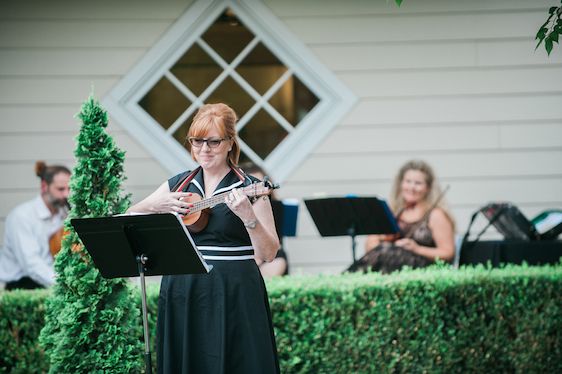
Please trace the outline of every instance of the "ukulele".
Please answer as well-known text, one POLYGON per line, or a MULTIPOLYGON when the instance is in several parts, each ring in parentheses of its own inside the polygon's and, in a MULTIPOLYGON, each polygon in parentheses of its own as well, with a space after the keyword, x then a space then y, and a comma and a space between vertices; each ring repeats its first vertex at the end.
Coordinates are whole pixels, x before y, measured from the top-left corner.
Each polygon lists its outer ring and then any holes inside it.
MULTIPOLYGON (((182 220, 190 232, 197 233, 203 230, 207 225, 211 208, 220 203, 225 203, 227 197, 232 190, 230 190, 205 199, 204 199, 199 195, 194 193, 190 196, 183 199, 183 200, 193 204, 188 215, 182 216, 182 220)), ((253 183, 247 186, 235 189, 240 193, 248 197, 257 197, 271 194, 273 190, 279 188, 279 184, 273 184, 265 178, 263 182, 253 183)))

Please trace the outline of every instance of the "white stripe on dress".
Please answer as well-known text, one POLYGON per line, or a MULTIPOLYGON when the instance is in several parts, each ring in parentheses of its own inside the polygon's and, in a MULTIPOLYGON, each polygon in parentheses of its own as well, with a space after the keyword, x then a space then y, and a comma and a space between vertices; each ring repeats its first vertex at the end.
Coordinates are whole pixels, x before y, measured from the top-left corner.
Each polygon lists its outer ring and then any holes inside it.
POLYGON ((211 256, 203 255, 204 260, 247 260, 254 259, 254 255, 234 256, 211 256))
POLYGON ((201 192, 201 196, 204 197, 205 197, 205 195, 204 191, 202 187, 197 180, 193 179, 192 179, 191 183, 193 183, 197 189, 201 192))
POLYGON ((239 186, 240 185, 244 183, 242 181, 238 181, 238 182, 232 184, 226 187, 224 187, 213 192, 213 196, 218 194, 224 191, 227 191, 239 186))
POLYGON ((251 246, 230 247, 209 246, 199 246, 197 247, 199 250, 218 251, 236 251, 253 250, 253 247, 251 246))

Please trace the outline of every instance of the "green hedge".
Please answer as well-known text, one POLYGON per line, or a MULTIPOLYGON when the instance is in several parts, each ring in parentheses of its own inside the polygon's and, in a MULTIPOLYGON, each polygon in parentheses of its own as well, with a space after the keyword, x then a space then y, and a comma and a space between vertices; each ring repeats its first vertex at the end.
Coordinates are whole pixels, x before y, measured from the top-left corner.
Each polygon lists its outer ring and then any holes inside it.
MULTIPOLYGON (((562 266, 531 267, 511 266, 502 269, 468 268, 459 269, 433 268, 403 272, 384 276, 376 274, 353 274, 338 276, 294 276, 271 280, 268 285, 282 373, 460 372, 562 372, 562 266)), ((43 303, 48 291, 0 293, 0 369, 4 372, 43 372, 47 370, 46 360, 36 343, 44 314, 43 303)), ((150 318, 153 341, 158 287, 153 284, 148 287, 150 318)))

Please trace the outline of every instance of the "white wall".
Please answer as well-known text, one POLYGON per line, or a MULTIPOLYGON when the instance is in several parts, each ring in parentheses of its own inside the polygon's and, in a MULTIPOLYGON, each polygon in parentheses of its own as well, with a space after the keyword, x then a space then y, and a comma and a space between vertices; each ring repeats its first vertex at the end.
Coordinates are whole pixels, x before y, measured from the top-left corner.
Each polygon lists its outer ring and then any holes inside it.
MULTIPOLYGON (((465 230, 471 213, 490 200, 514 201, 529 218, 545 208, 562 207, 562 52, 558 46, 549 59, 542 48, 535 52, 533 37, 554 1, 405 1, 401 8, 386 0, 325 1, 265 0, 266 5, 360 98, 357 104, 336 129, 281 188, 280 196, 305 198, 321 192, 327 195, 364 194, 388 195, 390 183, 400 164, 412 157, 429 160, 443 183, 452 186, 447 196, 461 232, 465 230)), ((188 6, 190 1, 101 1, 93 2, 59 1, 0 1, 0 176, 0 236, 8 210, 36 193, 39 183, 32 170, 37 158, 73 166, 74 137, 79 129, 74 116, 93 87, 99 99, 133 66, 188 6)), ((297 237, 286 241, 293 272, 339 272, 351 261, 350 238, 321 239, 302 204, 297 237)), ((128 180, 125 187, 138 201, 166 178, 168 174, 115 122, 109 127, 119 146, 127 151, 126 169, 128 180)))
MULTIPOLYGON (((3 240, 5 218, 11 208, 38 193, 39 181, 34 174, 34 164, 37 159, 73 166, 74 139, 79 129, 79 123, 74 117, 92 90, 99 99, 113 86, 158 39, 161 35, 189 5, 190 1, 170 1, 162 2, 129 0, 116 2, 112 1, 80 2, 68 1, 45 1, 0 1, 0 176, 0 239, 3 240)), ((116 123, 110 122, 109 130, 114 136, 118 146, 126 151, 127 190, 137 199, 151 191, 167 177, 167 173, 116 123)))
MULTIPOLYGON (((400 9, 391 1, 294 1, 265 1, 285 23, 360 99, 355 108, 285 184, 280 192, 283 196, 305 198, 320 192, 330 195, 360 194, 387 197, 394 174, 403 162, 411 158, 423 158, 433 165, 442 183, 451 185, 447 198, 457 221, 459 234, 465 232, 471 214, 486 202, 498 200, 513 201, 529 218, 546 208, 562 208, 562 51, 558 48, 548 59, 542 47, 535 52, 534 36, 553 1, 405 1, 400 9)), ((350 238, 320 239, 308 213, 301 207, 300 238, 287 243, 294 271, 340 271, 351 261, 350 238)), ((475 225, 481 228, 484 222, 479 219, 475 225)))

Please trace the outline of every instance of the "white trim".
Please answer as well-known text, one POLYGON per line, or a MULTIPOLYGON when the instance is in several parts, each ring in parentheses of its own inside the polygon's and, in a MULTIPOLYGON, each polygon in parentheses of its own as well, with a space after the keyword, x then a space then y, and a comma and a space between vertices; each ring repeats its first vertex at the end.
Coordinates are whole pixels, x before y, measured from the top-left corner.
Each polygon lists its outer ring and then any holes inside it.
POLYGON ((254 255, 234 256, 209 256, 203 255, 203 259, 208 260, 254 260, 255 256, 254 255))
POLYGON ((234 251, 253 250, 253 246, 249 246, 231 247, 210 246, 209 246, 199 246, 198 248, 199 250, 218 251, 234 251))
POLYGON ((194 184, 196 188, 198 188, 201 193, 203 198, 206 198, 205 193, 202 187, 198 181, 194 179, 191 180, 193 181, 189 182, 194 184))
MULTIPOLYGON (((140 143, 144 146, 161 165, 173 173, 196 167, 188 152, 149 115, 137 103, 192 45, 196 43, 205 48, 200 36, 228 6, 256 36, 253 42, 257 43, 258 39, 288 67, 317 97, 319 101, 312 111, 294 128, 290 126, 289 134, 262 162, 254 152, 249 152, 243 147, 247 154, 268 171, 276 181, 283 182, 317 145, 324 139, 356 102, 356 96, 337 79, 333 73, 320 63, 304 44, 292 34, 261 0, 196 0, 179 18, 139 62, 103 99, 102 103, 114 119, 140 143)), ((255 91, 233 68, 238 61, 234 61, 225 67, 219 55, 218 64, 225 69, 211 85, 218 85, 228 72, 255 99, 255 91)), ((262 107, 287 130, 286 120, 270 108, 266 100, 262 107)), ((184 121, 200 105, 200 101, 192 104, 180 117, 184 121)), ((206 89, 199 99, 204 100, 211 91, 206 89)), ((175 121, 174 128, 183 122, 175 121)))
POLYGON ((232 184, 226 187, 224 187, 220 189, 216 190, 213 192, 213 196, 225 191, 227 191, 235 188, 236 187, 241 186, 239 185, 243 184, 243 181, 239 181, 237 182, 232 184))

